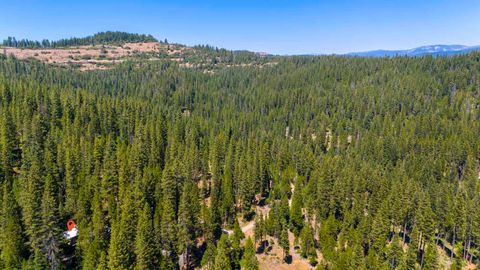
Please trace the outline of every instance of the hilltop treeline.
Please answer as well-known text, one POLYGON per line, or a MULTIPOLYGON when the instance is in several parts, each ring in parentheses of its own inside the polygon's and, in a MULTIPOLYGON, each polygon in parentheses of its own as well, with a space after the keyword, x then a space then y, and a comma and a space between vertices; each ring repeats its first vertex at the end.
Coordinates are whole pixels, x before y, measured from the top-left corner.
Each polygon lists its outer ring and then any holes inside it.
POLYGON ((68 266, 81 269, 171 269, 203 266, 207 269, 258 269, 255 251, 262 252, 265 240, 278 242, 287 258, 290 252, 289 233, 297 239, 299 254, 321 269, 436 269, 446 260, 453 269, 459 269, 468 262, 479 264, 480 226, 479 140, 480 128, 480 53, 465 56, 379 59, 334 57, 279 57, 277 65, 265 68, 224 68, 210 75, 195 69, 183 69, 173 62, 124 63, 112 70, 85 72, 55 68, 33 61, 21 61, 8 57, 0 57, 0 185, 0 269, 62 269, 68 266), (79 233, 73 256, 61 235, 69 217, 77 222, 79 233), (244 239, 239 220, 256 220, 253 238, 244 239), (256 208, 267 204, 268 216, 257 213, 256 208), (221 231, 226 229, 234 231, 229 236, 221 231), (317 251, 324 258, 318 262, 317 251))
POLYGON ((152 35, 138 34, 115 31, 108 31, 106 32, 100 32, 90 36, 79 38, 74 37, 66 39, 61 39, 56 41, 52 41, 45 39, 41 41, 37 41, 25 39, 18 40, 14 37, 9 37, 3 41, 2 46, 21 48, 52 48, 72 46, 98 45, 107 44, 120 44, 130 42, 159 42, 152 35))
POLYGON ((195 58, 201 58, 203 55, 211 59, 212 64, 242 64, 246 63, 263 64, 267 63, 271 59, 275 58, 275 56, 253 52, 245 50, 229 50, 222 48, 215 47, 208 45, 198 45, 191 47, 197 52, 191 56, 186 58, 190 60, 195 60, 195 58))

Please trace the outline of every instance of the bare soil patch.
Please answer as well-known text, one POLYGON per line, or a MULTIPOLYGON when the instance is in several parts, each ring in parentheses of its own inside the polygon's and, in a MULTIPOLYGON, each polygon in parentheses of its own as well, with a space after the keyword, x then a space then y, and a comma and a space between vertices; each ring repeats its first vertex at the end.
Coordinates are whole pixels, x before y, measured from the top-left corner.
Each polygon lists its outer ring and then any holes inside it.
POLYGON ((81 46, 62 48, 39 48, 37 49, 5 47, 1 48, 1 52, 9 55, 13 54, 16 58, 23 59, 34 58, 47 63, 59 65, 73 65, 78 66, 81 70, 100 69, 106 69, 111 65, 120 63, 128 57, 134 56, 138 54, 152 54, 156 53, 163 47, 168 45, 153 42, 148 42, 144 43, 126 43, 122 45, 107 45, 85 46, 81 46))

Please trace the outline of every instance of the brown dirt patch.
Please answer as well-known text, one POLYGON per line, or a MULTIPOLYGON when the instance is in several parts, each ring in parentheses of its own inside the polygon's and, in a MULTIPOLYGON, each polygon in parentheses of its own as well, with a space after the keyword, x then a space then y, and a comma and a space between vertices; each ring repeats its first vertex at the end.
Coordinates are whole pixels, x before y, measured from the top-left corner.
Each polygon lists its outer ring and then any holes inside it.
POLYGON ((100 69, 106 69, 110 65, 121 63, 123 61, 128 57, 134 56, 135 54, 155 53, 159 51, 161 47, 168 46, 164 44, 153 42, 148 42, 144 43, 126 43, 122 45, 112 45, 80 46, 64 48, 44 48, 34 49, 22 48, 2 47, 0 51, 9 55, 13 55, 20 59, 34 58, 47 63, 59 65, 74 65, 80 67, 81 70, 100 69))

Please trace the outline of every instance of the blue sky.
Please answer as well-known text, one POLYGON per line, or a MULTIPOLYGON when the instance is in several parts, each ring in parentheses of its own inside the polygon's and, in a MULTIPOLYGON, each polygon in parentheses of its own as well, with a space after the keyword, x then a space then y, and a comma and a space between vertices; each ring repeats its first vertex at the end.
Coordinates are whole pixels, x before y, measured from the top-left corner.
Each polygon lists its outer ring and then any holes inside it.
POLYGON ((138 0, 134 1, 112 0, 53 1, 49 0, 0 0, 2 10, 0 18, 0 40, 10 36, 33 39, 56 39, 75 36, 79 37, 107 30, 116 30, 151 34, 158 38, 189 45, 200 44, 209 44, 230 49, 244 49, 281 54, 324 53, 340 53, 378 49, 402 49, 433 44, 451 44, 480 45, 480 1, 474 0, 383 0, 336 0, 326 1, 274 0, 212 1, 208 0, 186 1, 182 0, 158 1, 138 0))

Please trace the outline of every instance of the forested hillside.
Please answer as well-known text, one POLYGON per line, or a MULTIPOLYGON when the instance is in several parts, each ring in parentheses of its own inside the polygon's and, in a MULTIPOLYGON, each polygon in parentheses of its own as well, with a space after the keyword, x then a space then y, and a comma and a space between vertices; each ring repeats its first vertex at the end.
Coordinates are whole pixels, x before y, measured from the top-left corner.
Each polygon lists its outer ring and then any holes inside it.
POLYGON ((480 53, 452 57, 388 58, 334 57, 278 57, 276 65, 262 67, 234 66, 207 73, 201 68, 186 68, 172 61, 124 62, 109 70, 82 71, 49 66, 43 63, 0 56, 0 269, 213 269, 217 270, 265 268, 272 246, 283 251, 277 262, 287 266, 296 255, 318 269, 460 269, 480 264, 480 139, 480 53), (69 218, 77 223, 79 233, 75 245, 62 236, 69 218), (241 224, 254 223, 253 234, 242 232, 241 224))
POLYGON ((52 48, 72 46, 98 45, 117 44, 121 44, 131 42, 159 42, 152 35, 137 34, 115 31, 108 31, 106 32, 100 32, 93 35, 81 38, 71 38, 52 41, 46 39, 39 41, 24 39, 17 40, 15 37, 9 37, 3 41, 3 46, 19 48, 52 48))
POLYGON ((56 66, 83 70, 110 69, 126 61, 134 62, 135 61, 144 62, 160 60, 166 60, 178 63, 181 68, 202 68, 205 73, 214 73, 216 69, 232 67, 245 67, 260 68, 275 65, 277 57, 263 53, 258 53, 246 51, 232 51, 207 45, 199 45, 191 47, 180 44, 172 44, 167 41, 158 41, 150 35, 143 35, 108 31, 110 32, 101 32, 94 35, 81 38, 62 39, 57 41, 51 41, 47 40, 39 41, 24 39, 18 40, 13 37, 9 37, 0 44, 0 52, 5 56, 13 56, 19 59, 35 59, 56 66))

